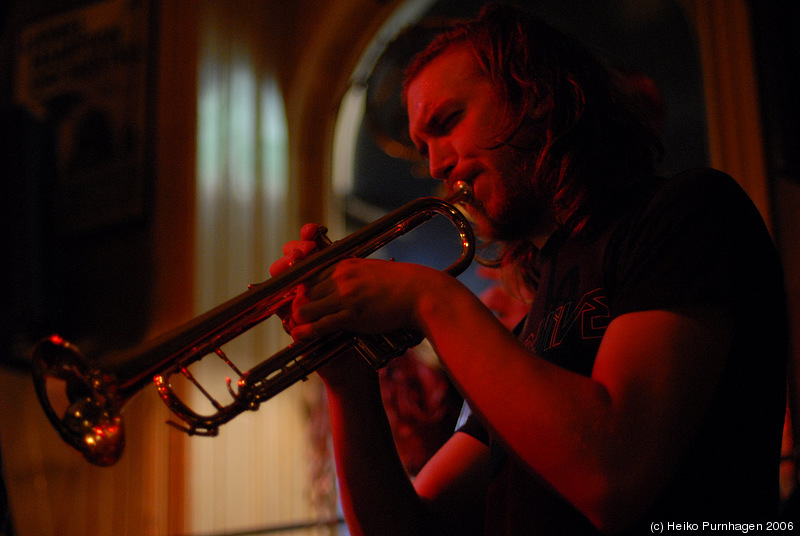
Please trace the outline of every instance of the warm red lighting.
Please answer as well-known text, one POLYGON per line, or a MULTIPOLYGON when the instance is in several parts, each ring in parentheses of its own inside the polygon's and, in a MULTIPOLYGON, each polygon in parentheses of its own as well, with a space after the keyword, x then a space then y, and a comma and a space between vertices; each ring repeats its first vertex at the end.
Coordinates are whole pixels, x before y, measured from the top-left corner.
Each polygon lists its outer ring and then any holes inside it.
POLYGON ((94 426, 94 433, 96 438, 102 438, 114 436, 119 433, 119 425, 113 424, 114 425, 100 426, 94 426))

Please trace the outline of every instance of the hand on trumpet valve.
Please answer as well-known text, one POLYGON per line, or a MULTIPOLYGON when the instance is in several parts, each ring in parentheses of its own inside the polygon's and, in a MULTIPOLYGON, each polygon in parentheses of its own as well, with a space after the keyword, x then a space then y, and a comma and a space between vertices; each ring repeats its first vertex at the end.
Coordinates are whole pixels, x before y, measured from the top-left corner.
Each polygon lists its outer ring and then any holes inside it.
MULTIPOLYGON (((271 276, 276 276, 290 268, 295 264, 326 245, 329 241, 325 235, 326 229, 310 222, 301 228, 301 239, 288 241, 283 248, 283 256, 272 263, 269 271, 271 276)), ((290 303, 277 310, 276 314, 281 320, 285 331, 290 335, 296 324, 292 317, 292 307, 290 303)))
POLYGON ((340 261, 331 269, 326 271, 319 277, 299 287, 292 306, 294 320, 297 324, 292 331, 292 336, 297 339, 315 338, 340 330, 369 334, 374 333, 387 333, 400 329, 414 329, 412 315, 414 304, 413 274, 424 267, 404 263, 372 259, 348 258, 340 261))
POLYGON ((274 277, 287 269, 310 254, 322 247, 320 236, 324 236, 323 228, 314 223, 308 223, 301 228, 301 240, 292 240, 286 243, 283 247, 283 254, 284 256, 273 262, 270 268, 270 275, 274 277))
MULTIPOLYGON (((442 272, 422 265, 374 259, 349 257, 343 259, 297 287, 291 309, 290 332, 294 340, 318 338, 340 330, 364 334, 385 334, 401 329, 420 331, 417 323, 416 309, 419 298, 433 289, 448 286, 443 281, 451 278, 442 272)), ((300 241, 289 242, 284 250, 285 256, 272 265, 277 269, 284 269, 303 255, 309 246, 308 228, 304 228, 300 241)))

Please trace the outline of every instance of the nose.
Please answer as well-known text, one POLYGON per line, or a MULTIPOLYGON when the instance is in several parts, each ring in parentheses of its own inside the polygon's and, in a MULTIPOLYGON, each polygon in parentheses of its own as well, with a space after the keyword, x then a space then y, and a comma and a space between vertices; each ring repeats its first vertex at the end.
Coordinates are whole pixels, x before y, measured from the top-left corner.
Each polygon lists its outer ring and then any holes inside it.
POLYGON ((428 149, 429 169, 431 177, 442 180, 446 180, 450 175, 456 166, 457 160, 457 156, 451 144, 445 141, 439 141, 434 143, 429 144, 428 149))

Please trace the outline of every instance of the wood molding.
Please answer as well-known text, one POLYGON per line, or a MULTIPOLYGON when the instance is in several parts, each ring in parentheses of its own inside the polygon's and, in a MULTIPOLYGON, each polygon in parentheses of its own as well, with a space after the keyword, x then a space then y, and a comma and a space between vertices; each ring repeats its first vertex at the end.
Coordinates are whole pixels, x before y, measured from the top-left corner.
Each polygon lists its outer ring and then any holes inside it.
POLYGON ((706 105, 711 166, 730 174, 740 183, 754 201, 768 227, 772 230, 772 221, 764 151, 749 13, 746 0, 680 0, 681 4, 695 28, 701 57, 706 105))

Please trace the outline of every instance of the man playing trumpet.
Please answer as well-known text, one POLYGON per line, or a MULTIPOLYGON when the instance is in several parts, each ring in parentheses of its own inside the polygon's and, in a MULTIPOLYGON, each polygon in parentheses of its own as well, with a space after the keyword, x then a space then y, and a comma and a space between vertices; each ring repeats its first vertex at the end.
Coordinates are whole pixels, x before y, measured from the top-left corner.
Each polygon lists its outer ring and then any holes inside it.
MULTIPOLYGON (((400 463, 381 401, 377 373, 361 359, 344 355, 319 370, 327 387, 342 502, 350 531, 359 535, 421 535, 649 533, 658 521, 763 522, 777 514, 779 457, 785 402, 786 327, 780 261, 757 210, 732 179, 714 170, 693 170, 665 180, 653 175, 660 144, 629 108, 608 71, 579 45, 519 9, 488 6, 476 20, 453 26, 418 56, 409 69, 404 90, 411 138, 429 164, 430 174, 450 187, 458 180, 469 184, 475 197, 466 207, 482 237, 503 244, 502 270, 509 284, 535 295, 527 317, 513 335, 464 285, 445 273, 418 265, 369 259, 347 259, 300 289, 291 309, 292 336, 300 340, 342 330, 375 334, 405 328, 424 333, 473 414, 411 482, 400 463)), ((306 226, 271 269, 276 274, 314 249, 313 226, 306 226)))

